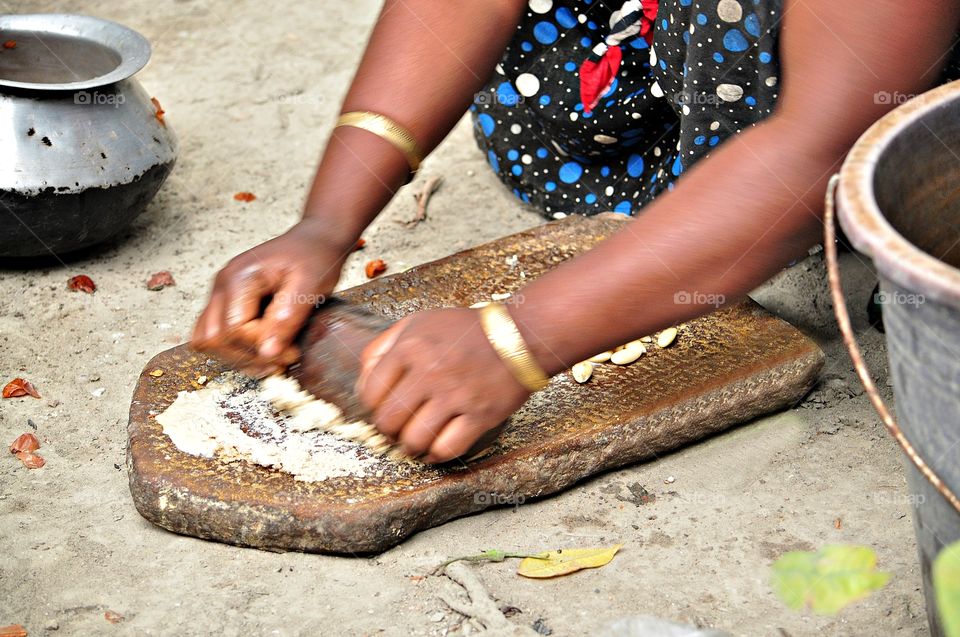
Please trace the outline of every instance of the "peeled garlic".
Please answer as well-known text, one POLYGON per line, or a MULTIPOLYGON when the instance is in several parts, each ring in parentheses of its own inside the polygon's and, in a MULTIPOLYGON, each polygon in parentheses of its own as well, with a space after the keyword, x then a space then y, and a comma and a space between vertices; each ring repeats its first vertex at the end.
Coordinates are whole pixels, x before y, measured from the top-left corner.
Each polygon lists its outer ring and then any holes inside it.
POLYGON ((618 365, 627 365, 634 362, 646 353, 646 347, 641 341, 633 341, 614 353, 611 357, 610 361, 618 365))
POLYGON ((588 381, 592 374, 594 369, 593 363, 589 361, 583 361, 574 365, 571 369, 572 377, 579 383, 584 383, 588 381))
POLYGON ((668 347, 671 343, 672 344, 678 333, 678 329, 675 327, 670 327, 660 332, 657 338, 657 345, 662 348, 668 347))
POLYGON ((596 355, 588 359, 589 362, 596 363, 603 363, 609 361, 614 351, 610 350, 611 351, 606 351, 596 355))

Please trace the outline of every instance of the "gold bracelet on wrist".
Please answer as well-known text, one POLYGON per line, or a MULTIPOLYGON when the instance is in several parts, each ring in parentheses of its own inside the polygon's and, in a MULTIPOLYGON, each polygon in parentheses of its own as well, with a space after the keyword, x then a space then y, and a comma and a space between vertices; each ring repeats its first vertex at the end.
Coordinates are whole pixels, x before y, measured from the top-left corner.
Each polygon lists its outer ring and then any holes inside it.
POLYGON ((377 135, 390 143, 404 154, 409 164, 411 177, 417 172, 423 159, 423 155, 413 135, 405 128, 388 117, 373 112, 363 111, 353 111, 341 115, 334 127, 349 126, 363 129, 377 135))
POLYGON ((491 303, 479 309, 481 325, 484 332, 491 345, 519 383, 532 392, 542 389, 548 384, 549 378, 531 354, 515 323, 504 305, 497 303, 491 303))

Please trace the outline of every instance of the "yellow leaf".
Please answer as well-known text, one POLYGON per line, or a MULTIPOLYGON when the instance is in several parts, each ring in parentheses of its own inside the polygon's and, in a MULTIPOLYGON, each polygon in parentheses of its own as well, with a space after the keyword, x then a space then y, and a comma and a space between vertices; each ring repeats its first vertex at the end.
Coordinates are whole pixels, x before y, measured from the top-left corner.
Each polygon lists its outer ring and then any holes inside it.
POLYGON ((543 553, 522 560, 518 569, 518 574, 531 578, 547 578, 565 575, 584 569, 601 567, 610 562, 618 551, 624 545, 618 544, 607 548, 595 548, 563 549, 543 553))

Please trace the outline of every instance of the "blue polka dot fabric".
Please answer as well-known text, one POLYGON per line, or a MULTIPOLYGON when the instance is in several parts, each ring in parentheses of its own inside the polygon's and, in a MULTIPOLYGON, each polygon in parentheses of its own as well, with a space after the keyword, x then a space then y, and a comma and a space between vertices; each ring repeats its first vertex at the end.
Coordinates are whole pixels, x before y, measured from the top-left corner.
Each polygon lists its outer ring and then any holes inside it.
POLYGON ((560 213, 594 214, 610 210, 632 216, 730 136, 770 115, 777 98, 779 69, 777 43, 782 0, 661 0, 657 9, 652 46, 640 35, 619 42, 622 60, 616 75, 591 112, 580 101, 579 68, 595 48, 604 43, 618 17, 635 1, 606 3, 592 0, 529 0, 527 10, 491 81, 472 106, 476 138, 497 175, 522 200, 536 206, 550 218, 560 213))

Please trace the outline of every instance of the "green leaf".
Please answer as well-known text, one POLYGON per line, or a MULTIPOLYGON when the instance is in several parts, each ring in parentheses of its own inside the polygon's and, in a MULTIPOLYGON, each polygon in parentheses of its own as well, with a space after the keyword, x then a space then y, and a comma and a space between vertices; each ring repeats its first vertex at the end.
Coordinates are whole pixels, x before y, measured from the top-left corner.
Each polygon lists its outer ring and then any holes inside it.
POLYGON ((801 610, 808 604, 816 614, 833 615, 851 603, 865 597, 886 585, 891 575, 876 570, 876 555, 870 547, 847 545, 828 545, 816 552, 787 552, 773 564, 773 587, 778 596, 792 609, 801 610))
POLYGON ((947 637, 960 637, 960 542, 954 542, 943 549, 934 561, 932 572, 936 598, 942 626, 947 637))

